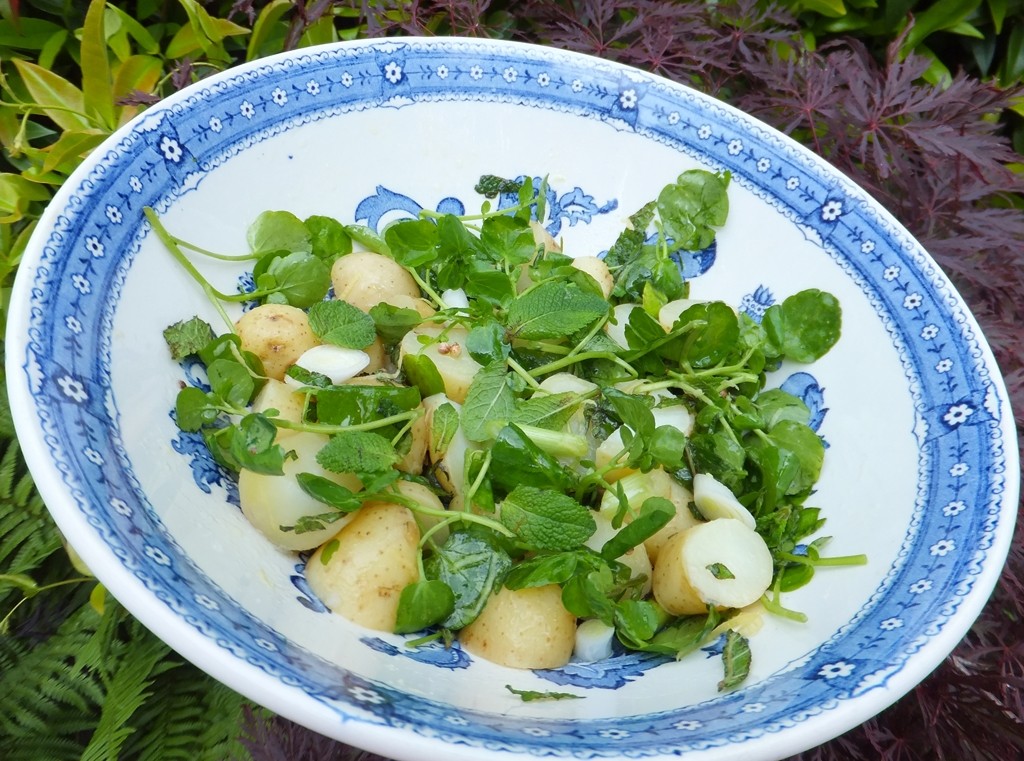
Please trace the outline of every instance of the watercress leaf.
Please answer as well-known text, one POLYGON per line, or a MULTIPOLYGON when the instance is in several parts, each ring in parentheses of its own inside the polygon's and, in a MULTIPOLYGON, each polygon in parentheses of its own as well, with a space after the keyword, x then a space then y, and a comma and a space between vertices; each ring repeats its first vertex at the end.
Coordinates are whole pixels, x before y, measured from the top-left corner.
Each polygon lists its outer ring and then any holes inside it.
POLYGON ((258 413, 252 413, 243 417, 237 426, 230 443, 231 454, 241 467, 258 473, 270 475, 283 475, 283 466, 286 454, 284 448, 275 442, 277 427, 263 415, 258 413))
POLYGON ((596 524, 590 511, 571 497, 561 492, 519 484, 502 502, 500 518, 503 525, 513 531, 522 542, 532 549, 568 550, 578 548, 595 532, 596 524))
POLYGON ((198 317, 193 317, 186 321, 180 321, 169 326, 162 332, 168 346, 173 360, 179 361, 190 355, 196 355, 216 337, 212 328, 209 324, 198 317))
POLYGON ((627 394, 617 389, 609 387, 603 390, 603 396, 621 422, 643 440, 648 440, 653 435, 655 428, 654 416, 651 409, 654 402, 653 398, 649 396, 627 394))
POLYGON ((472 327, 468 334, 465 345, 472 358, 482 365, 487 365, 493 362, 504 362, 511 352, 511 347, 507 340, 504 328, 497 321, 487 320, 472 327))
POLYGON ((403 266, 415 268, 430 264, 438 257, 439 232, 438 227, 431 219, 411 219, 397 222, 387 227, 384 232, 384 239, 394 259, 403 266))
POLYGON ((691 306, 681 314, 677 324, 687 324, 690 329, 683 335, 681 359, 696 369, 712 367, 726 359, 736 350, 739 339, 739 322, 733 309, 722 302, 710 302, 691 306))
POLYGON ((360 244, 369 251, 387 256, 391 255, 390 249, 384 239, 372 228, 365 225, 353 224, 344 225, 344 230, 350 237, 354 241, 360 244))
POLYGON ((336 259, 352 252, 352 241, 345 228, 338 220, 326 216, 315 215, 305 218, 304 223, 310 235, 311 253, 330 266, 336 259))
POLYGON ((608 625, 613 625, 616 609, 616 605, 612 598, 612 594, 615 583, 614 575, 609 565, 604 564, 586 573, 576 573, 563 585, 562 602, 567 611, 580 618, 598 618, 608 625))
POLYGON ((327 470, 339 473, 353 473, 360 476, 384 472, 392 468, 399 459, 394 447, 388 439, 372 431, 347 430, 332 436, 328 442, 317 454, 317 462, 327 470))
POLYGON ((760 393, 756 399, 756 405, 763 422, 763 428, 769 430, 781 422, 787 420, 806 425, 810 420, 810 411, 804 402, 799 398, 780 389, 770 389, 760 393))
POLYGON ((324 262, 310 253, 304 252, 297 252, 273 260, 268 266, 267 272, 275 278, 277 292, 288 304, 301 308, 308 308, 325 297, 331 285, 330 270, 324 262))
POLYGON ((642 349, 665 338, 666 332, 659 322, 641 307, 636 307, 629 313, 624 331, 628 346, 632 349, 642 349))
POLYGON ((470 441, 481 442, 491 438, 507 423, 514 411, 515 398, 504 362, 492 362, 481 369, 474 378, 468 390, 461 412, 461 423, 464 434, 470 441))
POLYGON ((332 299, 327 301, 318 301, 309 308, 308 315, 310 328, 323 342, 353 349, 362 349, 370 345, 376 338, 376 331, 374 322, 370 315, 343 300, 332 299))
POLYGON ((369 310, 369 314, 373 321, 377 332, 385 343, 392 344, 398 343, 407 332, 424 320, 417 311, 411 308, 397 307, 383 302, 374 306, 369 310))
POLYGON ((231 425, 215 426, 208 426, 201 429, 200 433, 207 448, 217 464, 231 471, 237 473, 241 470, 241 466, 231 453, 231 441, 237 430, 236 426, 231 425))
POLYGON ((536 248, 532 229, 524 220, 511 216, 503 215, 489 217, 482 222, 480 240, 481 244, 488 250, 490 259, 501 261, 513 266, 530 262, 534 256, 536 248))
POLYGON ((247 231, 247 242, 252 252, 262 252, 282 250, 290 252, 301 252, 308 253, 312 251, 311 236, 305 224, 293 213, 285 211, 267 211, 258 215, 247 231))
POLYGON ((510 424, 501 429, 490 449, 492 462, 489 474, 492 482, 506 491, 514 490, 521 484, 529 484, 539 488, 565 491, 574 486, 576 478, 560 462, 539 447, 516 425, 510 424))
POLYGON ((405 586, 400 595, 394 632, 398 634, 417 632, 442 621, 451 615, 455 607, 455 595, 451 588, 440 579, 429 579, 415 582, 405 586))
MULTIPOLYGON (((199 359, 208 367, 217 359, 222 359, 243 363, 251 372, 255 379, 265 375, 262 363, 258 356, 251 352, 241 350, 241 339, 234 333, 228 333, 217 337, 199 351, 199 359)), ((257 381, 257 390, 262 387, 262 383, 257 381)))
POLYGON ((602 297, 582 291, 576 284, 552 279, 526 291, 510 303, 507 315, 507 324, 510 332, 522 339, 535 340, 565 336, 588 327, 609 313, 609 304, 602 297))
POLYGON ((198 431, 204 426, 211 424, 218 418, 220 411, 217 407, 217 402, 216 398, 200 389, 189 386, 180 390, 176 398, 175 411, 175 419, 177 424, 183 431, 194 432, 198 431))
POLYGON ((479 239, 471 233, 459 217, 451 214, 446 214, 437 221, 438 248, 443 258, 449 262, 468 262, 479 256, 487 255, 480 243, 479 239))
POLYGON ((518 425, 532 426, 557 431, 564 431, 569 421, 578 409, 582 401, 579 394, 572 392, 563 392, 559 393, 534 396, 528 399, 518 401, 509 421, 518 425))
POLYGON ((631 649, 642 649, 655 634, 667 621, 669 617, 662 607, 652 600, 625 599, 618 603, 614 612, 614 624, 617 636, 621 642, 631 649))
POLYGON ((714 239, 716 227, 723 226, 728 215, 729 204, 727 192, 729 174, 720 175, 697 169, 681 173, 676 181, 664 187, 657 198, 657 210, 666 234, 677 246, 689 250, 700 250, 709 246, 714 239))
POLYGON ((495 306, 504 307, 515 297, 516 293, 515 283, 511 277, 501 269, 483 268, 473 266, 466 274, 463 287, 468 297, 474 300, 478 300, 495 306))
POLYGON ((647 443, 647 449, 654 460, 670 471, 679 468, 682 464, 685 453, 686 435, 677 427, 670 425, 657 426, 647 443))
POLYGON ((808 363, 816 360, 828 352, 838 340, 841 332, 841 308, 839 302, 832 294, 815 289, 807 289, 789 297, 780 304, 775 304, 766 310, 762 323, 769 340, 777 346, 785 357, 798 362, 808 363))
POLYGON ((737 487, 746 475, 744 467, 746 453, 742 445, 730 436, 719 435, 708 433, 699 433, 690 437, 687 443, 687 448, 694 470, 699 473, 709 473, 730 488, 737 487))
POLYGON ((371 386, 350 384, 320 390, 317 394, 317 421, 333 425, 356 425, 374 421, 414 409, 420 404, 421 397, 416 387, 394 386, 371 386))
POLYGON ((643 503, 639 512, 633 520, 625 525, 602 546, 600 555, 608 560, 615 560, 656 533, 674 517, 676 508, 672 502, 662 497, 649 497, 643 503))
POLYGON ((426 560, 425 569, 428 578, 440 580, 452 590, 455 603, 452 611, 440 624, 448 629, 461 629, 473 621, 479 614, 490 595, 500 584, 511 567, 512 561, 490 536, 480 533, 465 531, 456 531, 426 560))
POLYGON ((403 359, 402 370, 409 382, 418 389, 423 398, 445 392, 444 380, 433 361, 427 356, 423 354, 406 354, 403 359))
POLYGON ((580 699, 584 696, 572 693, 553 691, 544 691, 524 690, 516 689, 509 685, 504 686, 514 695, 518 696, 524 702, 530 702, 548 700, 580 699))
POLYGON ((581 553, 573 551, 568 552, 542 553, 522 561, 511 569, 505 579, 504 586, 513 590, 556 584, 563 584, 572 577, 580 566, 581 553))
POLYGON ((255 383, 247 368, 235 361, 227 359, 216 359, 207 366, 207 373, 212 393, 230 407, 241 408, 248 404, 255 391, 255 383))
POLYGON ((296 479, 300 487, 304 492, 318 501, 330 506, 343 513, 353 512, 362 506, 364 496, 345 487, 325 477, 307 472, 297 474, 296 479))
POLYGON ((698 649, 708 643, 710 631, 713 627, 710 623, 711 618, 703 616, 685 616, 677 619, 657 632, 643 649, 648 651, 661 653, 679 658, 698 649))
POLYGON ((793 480, 786 492, 788 494, 802 493, 812 488, 819 478, 825 452, 823 443, 818 435, 808 426, 789 420, 782 420, 770 430, 769 437, 781 448, 791 453, 798 461, 800 468, 798 477, 793 480))
POLYGON ((749 674, 751 662, 751 653, 748 640, 734 630, 728 630, 725 635, 725 643, 722 654, 724 677, 717 685, 720 692, 732 689, 744 682, 749 674))

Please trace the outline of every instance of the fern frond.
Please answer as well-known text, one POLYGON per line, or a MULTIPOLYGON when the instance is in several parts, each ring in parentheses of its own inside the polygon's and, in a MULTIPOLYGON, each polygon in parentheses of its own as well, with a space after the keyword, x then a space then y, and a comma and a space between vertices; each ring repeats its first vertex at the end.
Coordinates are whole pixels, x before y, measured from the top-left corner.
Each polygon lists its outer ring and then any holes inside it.
POLYGON ((0 704, 0 748, 4 749, 4 761, 37 761, 42 758, 57 758, 55 748, 71 743, 77 745, 76 758, 81 752, 81 745, 73 739, 83 732, 91 732, 105 691, 96 676, 88 673, 72 676, 70 667, 74 654, 88 641, 100 617, 90 608, 84 606, 67 617, 56 633, 44 641, 29 644, 19 643, 12 637, 5 637, 0 643, 0 650, 5 667, 0 675, 0 692, 4 697, 0 704))
POLYGON ((163 669, 158 668, 169 651, 166 644, 142 629, 141 625, 137 624, 131 627, 130 645, 117 662, 117 667, 109 681, 98 724, 80 761, 114 761, 119 757, 122 746, 127 738, 136 730, 131 722, 133 715, 153 694, 152 687, 155 675, 163 669))
POLYGON ((188 663, 181 663, 155 681, 153 688, 159 698, 147 702, 131 720, 137 731, 125 745, 124 756, 139 761, 223 761, 227 759, 248 759, 249 755, 239 741, 244 714, 245 699, 188 663))

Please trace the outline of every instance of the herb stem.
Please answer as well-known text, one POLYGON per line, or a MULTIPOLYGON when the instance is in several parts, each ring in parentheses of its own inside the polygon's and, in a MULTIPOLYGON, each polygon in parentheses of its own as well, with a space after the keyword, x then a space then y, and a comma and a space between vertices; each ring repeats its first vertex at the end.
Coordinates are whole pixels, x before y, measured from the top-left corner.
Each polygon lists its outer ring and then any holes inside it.
POLYGON ((527 383, 532 389, 536 390, 540 388, 539 382, 524 368, 515 360, 511 356, 506 358, 506 361, 509 367, 527 383))
POLYGON ((413 267, 405 267, 421 289, 424 292, 435 302, 439 310, 445 310, 449 308, 447 304, 419 274, 413 267))
POLYGON ((199 284, 217 311, 228 326, 230 331, 234 333, 234 322, 229 318, 219 300, 232 300, 215 289, 209 282, 192 264, 178 246, 177 239, 167 231, 152 208, 147 206, 143 210, 146 217, 150 223, 154 232, 172 255, 199 284))
POLYGON ((276 427, 300 431, 329 434, 341 433, 348 431, 369 431, 398 423, 414 420, 423 414, 421 410, 416 409, 388 416, 364 423, 345 425, 303 422, 297 422, 280 418, 268 418, 276 427))

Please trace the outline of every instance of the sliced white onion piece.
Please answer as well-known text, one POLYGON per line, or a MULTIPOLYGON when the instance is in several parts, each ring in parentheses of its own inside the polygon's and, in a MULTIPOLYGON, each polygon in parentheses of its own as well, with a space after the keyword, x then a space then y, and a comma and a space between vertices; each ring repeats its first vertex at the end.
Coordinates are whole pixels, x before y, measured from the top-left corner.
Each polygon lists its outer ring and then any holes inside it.
POLYGON ((693 481, 693 490, 694 502, 699 512, 707 519, 730 518, 738 520, 751 529, 756 528, 756 520, 746 507, 742 505, 732 492, 725 485, 709 474, 695 474, 693 481))
POLYGON ((442 292, 441 299, 448 308, 461 309, 466 309, 470 306, 468 298, 464 290, 460 288, 458 289, 449 289, 442 292))
POLYGON ((598 619, 588 619, 579 624, 576 630, 574 650, 573 655, 575 660, 586 663, 596 662, 612 656, 612 642, 615 630, 598 619))
MULTIPOLYGON (((371 358, 366 352, 327 344, 322 344, 311 348, 304 352, 294 364, 310 372, 318 373, 329 378, 333 384, 338 385, 362 372, 370 364, 371 358)), ((284 380, 288 384, 296 388, 302 388, 304 384, 286 374, 284 380)))

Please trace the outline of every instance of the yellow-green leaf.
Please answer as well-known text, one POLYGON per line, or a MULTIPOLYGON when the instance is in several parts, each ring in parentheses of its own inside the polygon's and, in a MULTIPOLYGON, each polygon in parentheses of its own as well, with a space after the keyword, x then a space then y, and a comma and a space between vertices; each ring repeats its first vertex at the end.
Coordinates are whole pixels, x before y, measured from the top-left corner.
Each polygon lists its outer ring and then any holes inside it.
POLYGON ((151 94, 162 73, 162 61, 157 57, 146 55, 133 55, 123 61, 117 69, 114 78, 114 92, 115 98, 121 98, 136 90, 151 94))
POLYGON ((106 588, 101 584, 97 583, 91 591, 89 597, 89 601, 90 605, 98 614, 102 616, 105 610, 106 598, 106 588))
POLYGON ((182 58, 197 50, 202 48, 206 41, 200 36, 192 25, 186 24, 181 27, 174 35, 167 47, 165 54, 168 59, 175 59, 182 58))
POLYGON ((114 97, 104 28, 105 0, 91 0, 86 16, 83 30, 81 48, 82 89, 86 111, 102 125, 112 130, 116 124, 114 97))
POLYGON ((75 131, 64 131, 59 139, 48 148, 42 167, 44 173, 57 170, 64 174, 70 174, 87 154, 107 137, 109 133, 101 130, 75 131))
POLYGON ((84 98, 82 92, 72 83, 52 72, 28 61, 14 59, 14 63, 34 103, 47 116, 63 129, 79 129, 93 126, 85 115, 84 98))
POLYGON ((160 47, 157 41, 152 35, 141 23, 123 11, 115 6, 108 6, 107 12, 116 14, 125 30, 131 38, 135 40, 142 52, 152 55, 158 55, 160 51, 160 47))
POLYGON ((9 224, 23 218, 31 202, 48 200, 50 195, 46 187, 32 182, 19 175, 7 173, 2 173, 0 177, 0 224, 9 224))
POLYGON ((69 35, 67 30, 61 29, 54 33, 45 43, 36 60, 37 64, 46 69, 51 69, 57 57, 63 49, 69 35))
POLYGON ((260 13, 253 26, 252 33, 248 43, 246 60, 253 60, 263 54, 262 47, 268 40, 273 30, 274 26, 293 5, 291 0, 272 0, 260 13))

